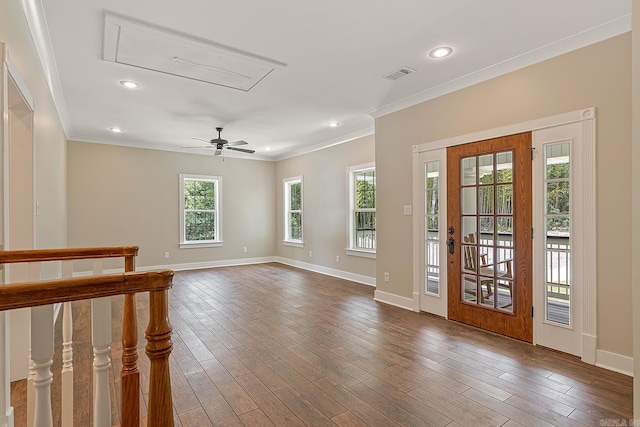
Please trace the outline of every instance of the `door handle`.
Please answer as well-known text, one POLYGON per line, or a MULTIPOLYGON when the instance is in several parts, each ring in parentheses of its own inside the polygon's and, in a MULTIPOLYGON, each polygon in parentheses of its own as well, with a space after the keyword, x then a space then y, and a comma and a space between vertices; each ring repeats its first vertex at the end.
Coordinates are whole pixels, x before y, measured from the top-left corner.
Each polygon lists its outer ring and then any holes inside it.
POLYGON ((449 254, 454 254, 455 250, 455 242, 453 238, 454 237, 449 237, 446 243, 448 247, 449 254))

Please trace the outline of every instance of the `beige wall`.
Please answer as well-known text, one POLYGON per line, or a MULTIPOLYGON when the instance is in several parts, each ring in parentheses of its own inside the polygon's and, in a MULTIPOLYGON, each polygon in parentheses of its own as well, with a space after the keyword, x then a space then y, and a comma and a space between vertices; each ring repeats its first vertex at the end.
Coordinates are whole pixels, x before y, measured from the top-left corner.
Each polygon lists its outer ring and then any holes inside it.
MULTIPOLYGON (((632 228, 633 244, 633 256, 632 260, 633 272, 633 307, 640 308, 640 2, 634 1, 632 5, 632 28, 636 31, 632 31, 632 111, 633 153, 632 160, 633 180, 633 192, 632 196, 633 204, 632 228)), ((634 309, 633 314, 634 370, 634 418, 640 418, 640 310, 634 309)))
POLYGON ((310 263, 327 268, 344 271, 373 278, 376 271, 375 260, 347 255, 345 251, 347 244, 347 167, 375 162, 375 139, 373 135, 353 141, 278 162, 276 168, 276 190, 277 194, 276 207, 277 215, 276 236, 277 256, 301 262, 310 263), (282 241, 284 237, 283 198, 283 179, 303 175, 303 225, 304 249, 283 245, 282 241), (340 262, 336 262, 336 256, 340 256, 340 262), (309 251, 313 252, 313 257, 309 257, 309 251))
POLYGON ((36 248, 67 247, 66 178, 66 138, 56 110, 20 4, 18 0, 8 0, 2 2, 2 13, 0 13, 0 40, 8 50, 10 59, 34 100, 34 131, 36 164, 35 165, 35 194, 40 206, 40 214, 35 218, 36 248))
POLYGON ((377 281, 379 290, 408 298, 412 297, 412 217, 403 215, 402 206, 412 204, 412 145, 418 144, 590 107, 597 107, 597 187, 598 349, 628 356, 632 356, 631 300, 631 37, 629 33, 611 39, 382 117, 376 119, 376 161, 378 176, 378 230, 377 281), (391 282, 385 283, 380 277, 384 271, 390 272, 391 282))
POLYGON ((275 251, 274 163, 270 162, 188 154, 70 141, 68 147, 69 246, 138 245, 140 249, 137 263, 138 267, 196 263, 249 258, 272 257, 275 251), (198 248, 180 249, 179 196, 179 177, 180 173, 222 176, 223 218, 223 246, 216 248, 198 248), (170 252, 170 259, 164 259, 165 251, 170 252), (243 253, 243 246, 248 247, 248 253, 243 253))

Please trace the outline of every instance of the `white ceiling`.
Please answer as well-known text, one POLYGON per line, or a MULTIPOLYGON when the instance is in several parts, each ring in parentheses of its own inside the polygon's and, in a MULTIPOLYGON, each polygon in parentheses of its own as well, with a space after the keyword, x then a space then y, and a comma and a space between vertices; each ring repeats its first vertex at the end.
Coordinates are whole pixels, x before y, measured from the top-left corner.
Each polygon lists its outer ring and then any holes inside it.
MULTIPOLYGON (((606 38, 630 30, 631 0, 394 0, 326 0, 320 3, 295 0, 241 0, 218 2, 207 0, 46 0, 23 0, 47 72, 68 139, 174 150, 195 145, 192 137, 212 139, 217 126, 224 127, 222 137, 231 141, 242 139, 257 151, 253 158, 277 159, 373 133, 375 117, 606 38), (107 12, 285 64, 271 73, 247 92, 107 61, 103 59, 103 13, 107 12), (429 50, 445 44, 455 50, 452 56, 438 60, 428 57, 429 50), (417 71, 394 82, 382 78, 402 66, 407 66, 417 71), (36 13, 44 11, 50 42, 38 35, 36 13), (129 91, 118 84, 127 78, 141 83, 142 88, 129 91), (107 130, 115 125, 126 130, 120 135, 107 130), (326 124, 335 120, 342 124, 332 129, 326 124)), ((211 150, 190 150, 210 154, 211 150)))

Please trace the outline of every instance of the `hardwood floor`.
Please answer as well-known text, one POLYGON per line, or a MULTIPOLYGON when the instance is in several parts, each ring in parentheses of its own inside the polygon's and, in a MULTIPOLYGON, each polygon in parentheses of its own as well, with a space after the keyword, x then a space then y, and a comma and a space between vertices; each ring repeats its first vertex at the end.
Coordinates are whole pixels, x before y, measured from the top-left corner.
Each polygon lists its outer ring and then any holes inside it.
MULTIPOLYGON (((632 417, 632 378, 586 364, 574 357, 499 336, 425 314, 420 314, 375 302, 371 287, 278 264, 262 264, 176 273, 170 297, 170 319, 174 328, 171 370, 176 425, 192 427, 207 426, 479 426, 551 426, 601 425, 601 421, 626 421, 632 417)), ((148 365, 142 352, 147 298, 137 298, 141 343, 142 394, 148 389, 148 365)), ((122 300, 114 299, 114 344, 112 354, 117 377, 120 367, 119 326, 122 300)), ((87 305, 74 308, 82 320, 87 305)), ((113 392, 119 394, 119 380, 114 376, 113 392)), ((90 425, 88 413, 76 425, 90 425)), ((118 409, 114 401, 114 423, 119 423, 118 409)), ((85 338, 79 330, 76 341, 85 338)))

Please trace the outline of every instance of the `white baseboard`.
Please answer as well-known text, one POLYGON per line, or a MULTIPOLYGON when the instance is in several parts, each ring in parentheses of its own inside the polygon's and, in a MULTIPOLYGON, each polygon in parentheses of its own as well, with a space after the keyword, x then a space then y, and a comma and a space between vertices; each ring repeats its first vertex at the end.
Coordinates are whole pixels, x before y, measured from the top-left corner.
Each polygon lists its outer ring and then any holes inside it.
POLYGON ((590 364, 595 365, 597 361, 597 338, 596 336, 583 333, 582 336, 582 355, 581 360, 586 363, 590 364))
POLYGON ((597 361, 595 365, 609 370, 633 377, 633 358, 601 350, 597 350, 597 361))
POLYGON ((287 265, 311 271, 342 279, 364 284, 376 287, 376 278, 357 274, 321 266, 291 259, 280 257, 275 257, 275 261, 287 265))
POLYGON ((389 293, 376 290, 374 293, 374 300, 380 302, 395 306, 401 308, 412 311, 414 311, 414 302, 412 298, 408 298, 389 293))

